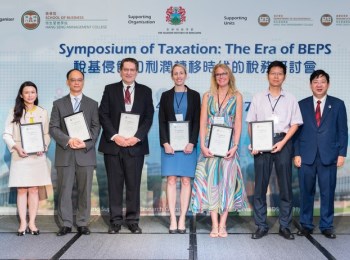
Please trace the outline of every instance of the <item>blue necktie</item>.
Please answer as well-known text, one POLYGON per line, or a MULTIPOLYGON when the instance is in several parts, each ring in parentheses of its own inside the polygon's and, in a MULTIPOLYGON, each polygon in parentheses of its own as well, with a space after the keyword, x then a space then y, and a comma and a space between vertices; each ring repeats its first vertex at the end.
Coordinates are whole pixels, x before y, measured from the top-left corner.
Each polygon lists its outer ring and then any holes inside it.
POLYGON ((73 106, 74 113, 79 111, 80 104, 79 99, 80 98, 75 97, 74 100, 75 100, 74 107, 73 106))

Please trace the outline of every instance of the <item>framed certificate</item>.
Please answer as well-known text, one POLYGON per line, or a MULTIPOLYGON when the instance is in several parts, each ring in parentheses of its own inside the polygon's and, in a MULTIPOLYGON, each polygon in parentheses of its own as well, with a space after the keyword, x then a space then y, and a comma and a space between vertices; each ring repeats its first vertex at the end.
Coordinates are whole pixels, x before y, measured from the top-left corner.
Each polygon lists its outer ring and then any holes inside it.
POLYGON ((128 113, 121 113, 119 127, 118 134, 126 138, 132 137, 135 136, 136 133, 138 129, 140 115, 136 114, 128 113))
POLYGON ((175 151, 183 151, 186 146, 189 142, 189 121, 169 121, 169 141, 171 146, 174 150, 175 151))
POLYGON ((208 145, 208 149, 215 155, 213 156, 222 157, 226 157, 226 155, 230 147, 231 142, 232 138, 233 130, 231 127, 220 125, 213 124, 211 127, 209 141, 208 145))
POLYGON ((64 117, 64 121, 68 132, 68 135, 72 138, 78 138, 84 141, 88 141, 92 139, 91 136, 86 119, 82 110, 79 112, 64 117))
POLYGON ((21 137, 22 147, 27 154, 35 154, 38 152, 44 152, 45 150, 45 145, 44 140, 42 123, 40 121, 39 123, 21 124, 20 127, 20 131, 21 137))
POLYGON ((274 123, 272 119, 267 121, 261 121, 251 122, 251 133, 252 149, 255 150, 263 152, 267 152, 272 150, 273 144, 274 127, 274 123))

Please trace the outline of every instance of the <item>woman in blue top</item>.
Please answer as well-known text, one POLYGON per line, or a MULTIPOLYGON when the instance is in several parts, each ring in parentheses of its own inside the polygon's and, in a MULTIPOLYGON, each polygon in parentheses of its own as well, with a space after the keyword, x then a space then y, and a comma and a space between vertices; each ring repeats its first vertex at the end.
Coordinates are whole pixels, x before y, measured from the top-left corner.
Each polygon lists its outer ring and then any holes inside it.
POLYGON ((172 89, 162 93, 159 110, 159 127, 161 151, 161 170, 162 176, 167 176, 167 199, 170 215, 170 223, 169 234, 179 233, 183 234, 186 233, 185 223, 191 192, 191 180, 194 176, 196 166, 197 154, 196 148, 199 130, 200 106, 200 97, 199 93, 191 89, 184 84, 187 77, 186 68, 180 64, 176 64, 172 67, 171 76, 175 85, 172 89), (189 143, 180 151, 174 151, 169 139, 169 121, 188 121, 189 129, 189 143), (176 199, 176 191, 177 177, 181 177, 180 208, 180 216, 177 224, 175 211, 176 199))

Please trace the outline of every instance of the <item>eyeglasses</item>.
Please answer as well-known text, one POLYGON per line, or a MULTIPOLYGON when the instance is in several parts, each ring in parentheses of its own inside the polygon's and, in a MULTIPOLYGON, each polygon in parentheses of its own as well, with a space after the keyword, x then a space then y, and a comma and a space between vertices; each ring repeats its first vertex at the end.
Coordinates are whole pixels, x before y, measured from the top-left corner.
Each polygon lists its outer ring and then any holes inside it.
POLYGON ((271 72, 273 73, 269 73, 269 75, 274 76, 280 77, 284 75, 284 73, 283 73, 271 72))
POLYGON ((224 77, 228 75, 228 73, 226 72, 222 73, 218 73, 214 74, 216 78, 217 76, 217 78, 220 77, 224 77))
POLYGON ((68 80, 72 83, 79 82, 77 83, 81 83, 85 80, 81 78, 77 79, 76 79, 73 78, 68 80))
POLYGON ((315 84, 325 84, 329 83, 325 80, 317 81, 319 80, 315 80, 310 83, 317 85, 315 84))

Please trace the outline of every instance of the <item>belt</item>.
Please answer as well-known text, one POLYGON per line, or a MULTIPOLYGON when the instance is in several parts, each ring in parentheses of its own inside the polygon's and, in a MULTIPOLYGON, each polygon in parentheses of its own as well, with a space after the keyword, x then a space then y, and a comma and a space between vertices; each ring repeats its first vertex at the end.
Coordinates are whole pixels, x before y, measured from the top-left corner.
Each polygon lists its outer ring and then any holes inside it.
POLYGON ((274 138, 277 137, 283 137, 287 134, 283 132, 279 133, 274 133, 274 138))

